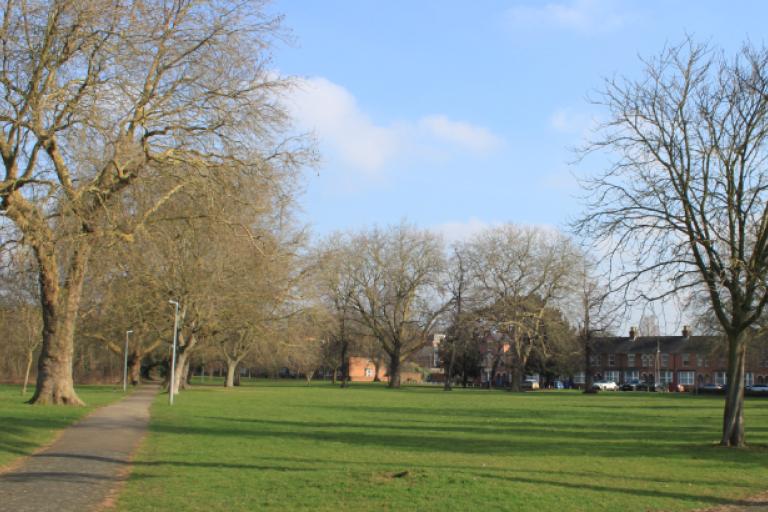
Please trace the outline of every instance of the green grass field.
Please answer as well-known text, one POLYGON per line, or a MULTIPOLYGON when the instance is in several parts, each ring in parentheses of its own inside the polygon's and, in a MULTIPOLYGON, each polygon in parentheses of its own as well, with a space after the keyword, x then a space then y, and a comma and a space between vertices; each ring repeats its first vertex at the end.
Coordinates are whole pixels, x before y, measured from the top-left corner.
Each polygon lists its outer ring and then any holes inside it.
POLYGON ((30 391, 26 396, 21 396, 21 386, 0 385, 0 468, 20 457, 30 454, 37 448, 53 439, 58 431, 68 426, 97 407, 117 400, 123 397, 122 389, 111 386, 85 386, 77 388, 77 393, 86 403, 87 407, 67 407, 33 406, 24 403, 32 396, 30 391))
POLYGON ((360 385, 344 390, 324 384, 306 386, 262 382, 232 390, 204 386, 182 394, 171 409, 162 395, 153 405, 151 433, 141 449, 132 475, 117 504, 120 511, 176 510, 203 511, 290 510, 442 510, 591 511, 680 510, 736 503, 743 498, 768 489, 768 400, 748 399, 746 414, 750 449, 734 450, 717 447, 723 398, 668 394, 545 392, 519 394, 468 389, 445 393, 436 388, 410 387, 394 392, 377 385, 360 385))

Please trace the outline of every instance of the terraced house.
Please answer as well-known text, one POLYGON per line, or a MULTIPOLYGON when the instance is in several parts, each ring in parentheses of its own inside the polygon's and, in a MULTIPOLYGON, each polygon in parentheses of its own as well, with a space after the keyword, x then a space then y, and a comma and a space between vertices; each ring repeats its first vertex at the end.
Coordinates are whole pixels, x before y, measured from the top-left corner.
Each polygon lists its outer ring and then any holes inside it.
MULTIPOLYGON (((652 383, 657 382, 672 389, 680 387, 687 391, 706 384, 727 384, 727 357, 723 340, 718 336, 692 336, 690 328, 686 326, 680 336, 638 336, 635 328, 630 329, 629 336, 597 338, 593 341, 590 362, 592 373, 595 379, 613 380, 619 384, 635 380, 652 383)), ((768 383, 768 345, 762 340, 751 344, 747 353, 746 385, 768 383)))

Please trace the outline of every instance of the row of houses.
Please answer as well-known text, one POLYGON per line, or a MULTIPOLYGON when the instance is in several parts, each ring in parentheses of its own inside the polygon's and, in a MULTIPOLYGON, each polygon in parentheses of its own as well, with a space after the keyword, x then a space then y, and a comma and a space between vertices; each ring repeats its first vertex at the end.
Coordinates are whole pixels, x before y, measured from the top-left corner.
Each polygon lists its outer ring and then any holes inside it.
MULTIPOLYGON (((631 328, 627 336, 603 337, 592 340, 589 358, 590 371, 594 379, 609 380, 621 384, 632 381, 655 382, 669 388, 680 388, 688 390, 708 384, 724 385, 727 381, 727 359, 722 338, 717 336, 694 336, 687 325, 679 336, 638 336, 636 328, 631 328)), ((444 373, 440 365, 438 351, 444 335, 435 335, 411 359, 401 377, 403 382, 442 381, 444 373)), ((746 385, 768 384, 768 347, 753 347, 748 355, 746 373, 746 385)), ((476 384, 487 384, 492 378, 497 386, 509 385, 511 373, 504 359, 493 368, 493 355, 486 349, 481 356, 481 376, 476 384)), ((351 381, 373 381, 376 374, 376 364, 370 359, 363 357, 352 357, 349 366, 351 381)), ((577 385, 583 385, 585 381, 584 371, 574 375, 562 377, 577 385)), ((386 381, 386 364, 379 364, 379 379, 386 381)))
MULTIPOLYGON (((595 378, 614 381, 620 384, 634 380, 649 382, 657 382, 665 386, 678 387, 689 389, 709 384, 725 385, 727 381, 727 357, 724 350, 725 344, 720 336, 693 336, 690 328, 685 326, 680 336, 638 336, 635 328, 631 328, 627 337, 608 337, 595 339, 589 359, 590 368, 595 378)), ((746 385, 763 384, 768 382, 768 351, 759 347, 754 347, 749 351, 746 366, 746 385)))

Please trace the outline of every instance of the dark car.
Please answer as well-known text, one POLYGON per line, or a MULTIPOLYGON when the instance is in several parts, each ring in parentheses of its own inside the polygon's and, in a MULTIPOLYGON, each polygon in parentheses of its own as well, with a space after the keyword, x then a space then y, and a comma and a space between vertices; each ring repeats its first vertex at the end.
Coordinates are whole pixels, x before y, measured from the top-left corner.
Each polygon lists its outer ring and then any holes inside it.
POLYGON ((700 393, 710 393, 715 394, 724 393, 726 389, 724 385, 713 383, 709 383, 698 386, 697 391, 700 393))
POLYGON ((656 392, 660 392, 665 390, 664 386, 658 383, 647 382, 636 379, 633 379, 622 385, 621 388, 622 391, 639 391, 656 392))
POLYGON ((643 388, 647 388, 647 385, 643 382, 637 379, 631 379, 620 386, 621 391, 636 391, 643 390, 643 388))

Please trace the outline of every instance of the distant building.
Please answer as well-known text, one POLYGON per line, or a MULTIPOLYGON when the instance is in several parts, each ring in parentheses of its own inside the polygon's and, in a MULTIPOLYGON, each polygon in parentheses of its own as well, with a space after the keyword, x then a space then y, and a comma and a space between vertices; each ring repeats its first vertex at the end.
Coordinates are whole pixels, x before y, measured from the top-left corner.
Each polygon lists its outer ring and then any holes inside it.
MULTIPOLYGON (((727 384, 727 359, 724 340, 718 336, 692 336, 690 328, 686 326, 680 336, 638 336, 635 328, 630 329, 628 336, 596 338, 593 342, 589 363, 594 379, 610 380, 620 384, 633 380, 638 380, 650 383, 656 382, 673 389, 679 387, 688 390, 707 384, 727 384)), ((768 351, 763 347, 751 347, 746 364, 746 385, 768 383, 768 351)))

